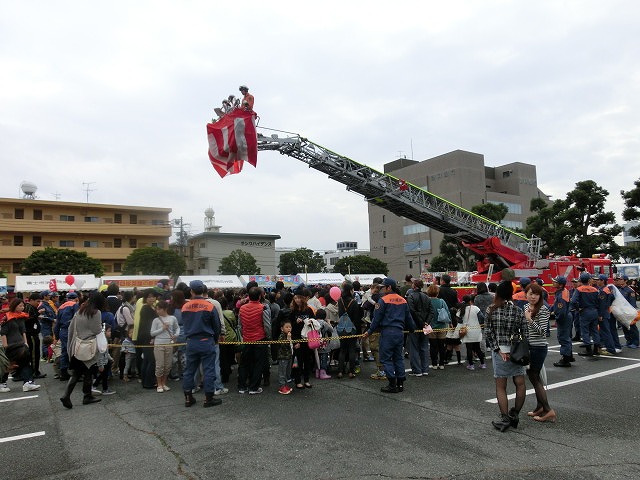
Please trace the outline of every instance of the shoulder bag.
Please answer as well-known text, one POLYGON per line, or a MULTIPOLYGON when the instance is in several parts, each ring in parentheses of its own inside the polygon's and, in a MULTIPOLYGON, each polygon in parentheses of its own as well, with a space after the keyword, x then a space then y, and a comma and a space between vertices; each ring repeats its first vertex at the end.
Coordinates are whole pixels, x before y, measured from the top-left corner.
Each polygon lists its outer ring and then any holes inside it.
POLYGON ((510 361, 514 363, 522 366, 526 366, 529 364, 530 360, 529 344, 527 339, 523 336, 520 330, 519 330, 511 336, 510 361))
POLYGON ((97 344, 96 337, 86 339, 82 339, 78 337, 77 332, 77 317, 74 322, 74 337, 75 339, 73 349, 73 356, 78 360, 83 362, 92 360, 95 356, 97 351, 97 344))

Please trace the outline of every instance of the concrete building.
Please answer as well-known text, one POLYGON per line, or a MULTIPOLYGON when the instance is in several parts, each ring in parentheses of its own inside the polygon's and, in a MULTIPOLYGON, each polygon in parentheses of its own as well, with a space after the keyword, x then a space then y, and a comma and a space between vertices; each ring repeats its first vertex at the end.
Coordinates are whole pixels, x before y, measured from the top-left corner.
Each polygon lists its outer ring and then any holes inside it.
MULTIPOLYGON (((483 154, 457 150, 420 162, 403 158, 385 164, 384 171, 465 208, 484 203, 505 203, 509 212, 501 223, 509 228, 523 229, 530 214, 530 200, 538 197, 548 200, 547 196, 538 189, 535 165, 516 162, 496 167, 485 166, 483 154)), ((396 215, 372 204, 368 204, 371 256, 388 264, 390 277, 401 279, 408 273, 417 276, 434 256, 438 255, 443 234, 396 215)))
MULTIPOLYGON (((277 271, 278 261, 275 248, 275 240, 282 238, 278 235, 241 233, 224 233, 220 232, 222 226, 216 225, 214 210, 210 207, 205 210, 204 227, 205 232, 191 236, 187 240, 187 253, 186 257, 187 267, 187 275, 218 275, 221 260, 229 255, 235 250, 241 250, 250 254, 254 257, 262 275, 275 275, 277 271)), ((252 274, 256 272, 241 272, 241 274, 252 274)))
POLYGON ((623 246, 640 246, 640 238, 636 237, 630 235, 629 230, 634 227, 640 226, 640 222, 636 221, 631 221, 623 224, 623 246))
POLYGON ((120 274, 125 260, 136 248, 152 246, 168 249, 171 232, 169 221, 170 208, 164 208, 50 201, 27 198, 18 199, 0 198, 0 270, 7 274, 9 284, 14 285, 15 275, 20 273, 21 262, 35 251, 48 247, 65 248, 86 252, 90 257, 100 260, 107 275, 120 274))
POLYGON ((349 241, 342 241, 336 243, 336 250, 323 251, 323 256, 325 263, 325 268, 327 272, 333 272, 333 268, 339 259, 357 255, 369 255, 369 250, 358 250, 358 246, 357 242, 349 241))

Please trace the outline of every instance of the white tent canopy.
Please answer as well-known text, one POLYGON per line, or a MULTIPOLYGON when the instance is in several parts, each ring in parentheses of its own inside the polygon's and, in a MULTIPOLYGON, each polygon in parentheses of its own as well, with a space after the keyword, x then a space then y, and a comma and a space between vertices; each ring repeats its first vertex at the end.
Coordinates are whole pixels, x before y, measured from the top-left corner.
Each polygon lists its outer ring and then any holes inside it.
POLYGON ((25 276, 17 275, 15 283, 15 290, 18 292, 38 292, 48 290, 66 291, 73 290, 93 290, 98 289, 100 279, 92 275, 35 275, 25 276), (74 280, 70 285, 67 280, 74 280))
POLYGON ((352 274, 347 276, 346 274, 345 279, 352 281, 358 281, 362 285, 371 285, 374 278, 381 278, 383 279, 387 277, 382 274, 352 274))
POLYGON ((337 273, 300 273, 299 275, 303 283, 307 285, 337 285, 341 284, 344 280, 344 275, 337 273))
POLYGON ((189 285, 190 282, 194 280, 200 280, 205 284, 207 288, 242 288, 243 284, 237 276, 233 275, 201 275, 199 276, 182 276, 178 278, 177 283, 183 282, 189 285))

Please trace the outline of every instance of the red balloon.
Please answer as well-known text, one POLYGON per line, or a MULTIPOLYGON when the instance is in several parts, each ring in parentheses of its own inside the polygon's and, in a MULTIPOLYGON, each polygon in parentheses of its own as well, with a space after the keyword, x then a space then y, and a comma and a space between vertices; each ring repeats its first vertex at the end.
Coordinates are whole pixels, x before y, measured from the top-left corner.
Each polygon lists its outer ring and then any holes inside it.
POLYGON ((75 280, 74 276, 72 275, 67 275, 65 278, 65 282, 70 286, 74 284, 75 280))
POLYGON ((329 292, 331 298, 335 301, 336 301, 340 298, 341 294, 341 291, 339 287, 335 286, 331 288, 329 292))

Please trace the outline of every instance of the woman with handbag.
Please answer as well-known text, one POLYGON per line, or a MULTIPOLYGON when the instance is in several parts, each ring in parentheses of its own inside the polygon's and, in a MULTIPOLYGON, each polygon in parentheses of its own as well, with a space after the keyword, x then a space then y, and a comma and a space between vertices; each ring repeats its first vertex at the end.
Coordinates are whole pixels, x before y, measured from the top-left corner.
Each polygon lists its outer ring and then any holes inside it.
POLYGON ((15 379, 19 379, 23 381, 23 391, 25 392, 37 390, 41 387, 33 382, 33 372, 31 354, 27 339, 25 321, 30 316, 24 312, 25 308, 25 302, 20 298, 14 298, 9 305, 9 309, 6 313, 6 317, 0 326, 0 338, 5 351, 6 356, 9 362, 9 366, 0 379, 0 392, 5 393, 11 391, 6 382, 7 382, 9 371, 8 371, 12 363, 18 366, 13 375, 15 379))
POLYGON ((60 399, 64 407, 70 409, 72 408, 71 395, 79 378, 83 376, 83 384, 82 389, 84 396, 82 403, 85 405, 102 401, 91 394, 93 370, 97 370, 96 366, 99 354, 96 336, 102 332, 101 311, 107 309, 106 298, 100 292, 94 292, 89 297, 79 308, 78 312, 74 315, 69 326, 69 334, 67 347, 70 357, 70 369, 73 373, 67 384, 64 395, 60 399))
POLYGON ((480 325, 484 320, 484 316, 480 310, 474 303, 470 294, 463 296, 463 305, 459 312, 458 316, 460 320, 461 326, 459 333, 462 343, 466 345, 467 359, 467 370, 475 370, 473 359, 475 353, 480 361, 480 369, 486 369, 485 356, 483 349, 481 348, 482 338, 482 331, 480 325))
POLYGON ((487 310, 484 332, 488 347, 491 348, 497 399, 500 412, 499 420, 491 422, 493 426, 502 432, 506 431, 509 427, 517 428, 519 420, 519 413, 524 404, 526 394, 525 379, 525 367, 510 361, 512 338, 520 333, 526 338, 528 334, 527 322, 521 309, 512 303, 513 287, 510 281, 503 281, 498 285, 494 302, 487 310), (515 406, 509 410, 507 392, 507 379, 511 377, 516 388, 515 406))
POLYGON ((430 346, 431 369, 439 369, 443 370, 446 360, 447 349, 446 338, 449 327, 451 332, 455 331, 451 325, 450 313, 448 306, 444 300, 438 297, 440 289, 437 284, 431 284, 427 289, 426 293, 430 297, 434 311, 434 319, 431 325, 434 331, 428 334, 430 346))
POLYGON ((543 290, 541 286, 533 282, 526 287, 525 292, 527 303, 524 310, 524 314, 528 324, 528 339, 530 355, 530 365, 527 373, 535 391, 537 404, 535 409, 526 414, 539 422, 555 422, 557 418, 555 411, 549 405, 545 388, 540 375, 548 350, 547 333, 550 315, 548 308, 544 303, 543 290))

